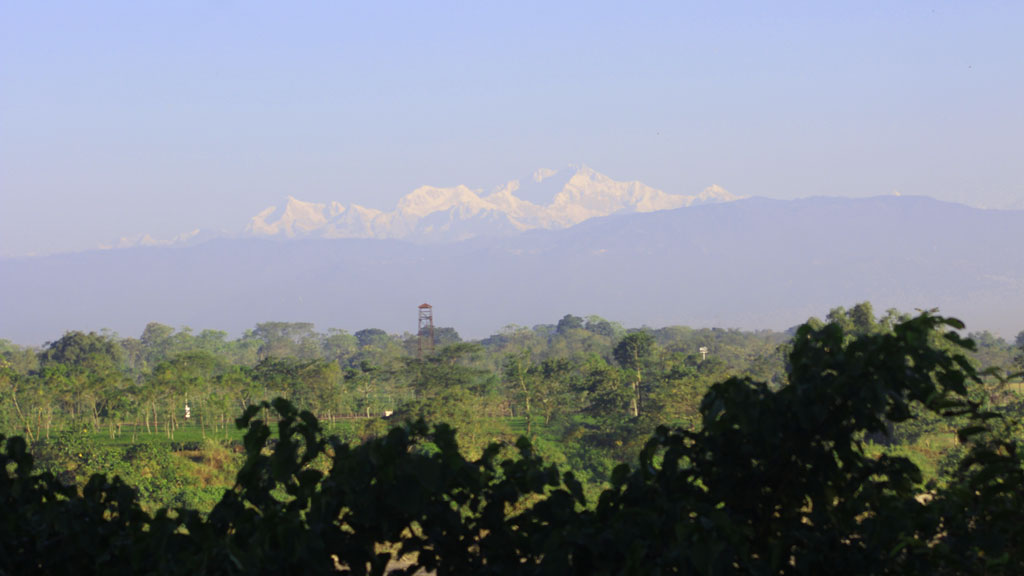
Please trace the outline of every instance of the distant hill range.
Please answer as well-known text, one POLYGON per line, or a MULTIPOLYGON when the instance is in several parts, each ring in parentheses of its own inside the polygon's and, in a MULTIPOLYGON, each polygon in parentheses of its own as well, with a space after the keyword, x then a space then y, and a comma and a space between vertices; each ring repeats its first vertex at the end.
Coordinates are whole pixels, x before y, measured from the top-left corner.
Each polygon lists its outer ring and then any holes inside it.
POLYGON ((560 202, 566 186, 530 205, 548 207, 524 217, 498 216, 493 201, 464 190, 422 189, 395 211, 372 235, 401 238, 454 231, 453 208, 429 212, 421 206, 448 205, 454 195, 479 204, 484 220, 523 229, 518 233, 482 234, 461 242, 415 243, 405 239, 331 238, 356 233, 342 221, 348 210, 314 206, 307 214, 297 202, 275 220, 266 212, 252 221, 250 237, 216 239, 192 246, 135 248, 0 261, 0 337, 30 344, 55 339, 67 329, 110 329, 136 337, 147 322, 239 332, 265 320, 312 321, 321 329, 378 327, 392 332, 415 331, 417 304, 433 303, 437 325, 453 326, 464 336, 481 337, 509 324, 553 323, 564 314, 596 314, 633 326, 682 325, 784 329, 835 307, 870 299, 878 312, 893 306, 905 311, 934 307, 965 320, 971 330, 989 329, 1009 338, 1024 328, 1024 211, 982 210, 921 197, 819 198, 785 201, 754 198, 707 204, 647 192, 641 185, 628 184, 628 194, 615 195, 598 213, 619 205, 610 216, 583 218, 589 213, 556 206, 588 206, 587 202, 560 202), (650 210, 656 199, 690 207, 650 210))

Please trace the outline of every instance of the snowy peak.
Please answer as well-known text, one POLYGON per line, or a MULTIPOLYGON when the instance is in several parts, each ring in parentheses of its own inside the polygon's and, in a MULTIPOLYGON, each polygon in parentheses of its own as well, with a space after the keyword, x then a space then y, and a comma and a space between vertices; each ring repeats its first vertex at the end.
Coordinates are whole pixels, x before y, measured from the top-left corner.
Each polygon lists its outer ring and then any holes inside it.
POLYGON ((328 223, 322 230, 322 236, 329 238, 360 238, 387 237, 380 232, 387 228, 387 217, 379 210, 364 207, 353 203, 347 210, 339 211, 333 215, 328 223))
POLYGON ((668 194, 648 186, 639 181, 625 182, 616 181, 585 166, 581 166, 561 191, 555 197, 551 207, 557 218, 567 227, 591 218, 609 215, 622 212, 648 212, 682 207, 691 204, 690 196, 668 194))
POLYGON ((731 202, 743 198, 732 194, 720 186, 716 185, 712 185, 704 189, 694 200, 691 204, 698 204, 720 202, 731 202))
POLYGON ((491 207, 475 193, 464 185, 453 188, 440 188, 429 186, 420 187, 404 197, 398 202, 397 211, 404 216, 422 218, 437 211, 447 211, 456 206, 479 210, 491 207))
POLYGON ((649 212, 679 208, 702 203, 731 201, 739 199, 715 184, 694 196, 667 193, 637 181, 623 182, 614 180, 581 164, 564 170, 540 169, 525 178, 510 181, 486 195, 462 185, 445 188, 430 186, 419 187, 399 200, 394 210, 387 212, 355 205, 346 208, 336 201, 329 204, 305 202, 289 196, 283 210, 271 206, 253 217, 245 230, 250 235, 291 237, 312 235, 333 238, 403 238, 422 241, 454 241, 479 236, 502 236, 533 229, 559 229, 573 226, 588 219, 622 213, 649 212))
POLYGON ((575 166, 570 166, 566 169, 560 170, 544 168, 538 170, 528 177, 510 181, 501 189, 511 189, 517 198, 538 206, 549 206, 553 201, 556 195, 563 190, 568 183, 576 174, 579 168, 575 166))
POLYGON ((246 232, 258 235, 276 235, 280 234, 290 238, 299 235, 307 235, 325 227, 329 220, 338 216, 345 211, 345 207, 336 201, 329 204, 305 202, 289 196, 285 207, 280 217, 276 221, 270 222, 269 218, 277 211, 277 207, 270 207, 262 211, 251 219, 250 223, 246 228, 246 232))

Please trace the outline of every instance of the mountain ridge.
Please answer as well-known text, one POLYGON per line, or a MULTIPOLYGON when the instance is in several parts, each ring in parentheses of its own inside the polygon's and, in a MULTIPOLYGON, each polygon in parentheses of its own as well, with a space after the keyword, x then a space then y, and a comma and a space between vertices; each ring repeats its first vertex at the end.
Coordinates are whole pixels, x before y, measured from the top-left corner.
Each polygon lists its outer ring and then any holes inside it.
POLYGON ((222 238, 191 246, 97 251, 0 262, 0 338, 40 343, 70 329, 97 330, 107 327, 125 334, 138 334, 149 321, 241 332, 264 320, 311 321, 320 326, 356 330, 372 326, 399 333, 416 329, 415 308, 425 300, 435 306, 436 321, 469 337, 482 337, 510 323, 528 325, 553 322, 566 313, 599 315, 633 326, 677 325, 785 329, 837 306, 868 300, 879 310, 933 308, 966 321, 969 330, 990 330, 1010 338, 1024 328, 1024 262, 1017 249, 1024 244, 1024 211, 983 210, 923 197, 880 197, 849 199, 824 197, 796 200, 757 198, 671 210, 597 217, 567 229, 536 229, 509 236, 479 236, 455 243, 433 244, 400 239, 333 239, 307 235, 283 242, 271 237, 222 238))

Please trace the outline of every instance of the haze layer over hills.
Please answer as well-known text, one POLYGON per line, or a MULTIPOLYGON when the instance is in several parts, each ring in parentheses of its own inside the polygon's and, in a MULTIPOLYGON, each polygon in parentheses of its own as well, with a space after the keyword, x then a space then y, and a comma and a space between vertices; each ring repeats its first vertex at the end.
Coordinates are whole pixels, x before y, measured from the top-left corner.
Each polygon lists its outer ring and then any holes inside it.
POLYGON ((97 330, 106 327, 127 335, 138 335, 147 322, 240 332, 264 320, 311 321, 319 327, 355 330, 373 326, 397 333, 416 330, 416 305, 426 301, 434 305, 437 324, 456 328, 464 337, 482 337, 510 324, 552 323, 565 314, 596 314, 633 326, 683 325, 784 329, 836 307, 870 299, 876 310, 939 307, 942 313, 962 318, 971 330, 991 330, 1010 338, 1024 327, 1024 212, 976 209, 920 197, 887 197, 863 199, 813 198, 786 202, 757 198, 649 212, 636 211, 591 219, 569 228, 537 229, 509 235, 486 235, 453 243, 417 243, 397 239, 325 238, 314 228, 302 238, 223 238, 191 246, 137 248, 0 261, 0 337, 31 344, 54 339, 69 329, 97 330))

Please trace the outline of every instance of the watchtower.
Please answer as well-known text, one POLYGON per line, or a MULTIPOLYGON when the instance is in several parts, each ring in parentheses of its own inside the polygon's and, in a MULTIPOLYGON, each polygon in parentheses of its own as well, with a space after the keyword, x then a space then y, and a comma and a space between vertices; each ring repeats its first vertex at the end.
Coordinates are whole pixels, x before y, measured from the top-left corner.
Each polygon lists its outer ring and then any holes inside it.
POLYGON ((420 359, 434 351, 434 328, 432 306, 426 303, 424 303, 418 306, 418 327, 417 354, 420 359))

